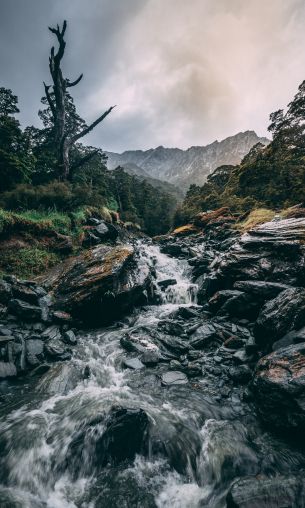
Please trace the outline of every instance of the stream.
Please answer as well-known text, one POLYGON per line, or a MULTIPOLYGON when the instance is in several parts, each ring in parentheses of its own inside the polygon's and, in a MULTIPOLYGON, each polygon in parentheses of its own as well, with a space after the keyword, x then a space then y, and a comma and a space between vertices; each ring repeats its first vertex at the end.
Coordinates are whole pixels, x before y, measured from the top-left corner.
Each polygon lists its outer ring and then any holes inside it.
MULTIPOLYGON (((142 245, 142 262, 155 266, 156 282, 173 278, 178 282, 160 293, 160 304, 142 307, 113 326, 79 334, 72 361, 53 364, 48 372, 39 378, 29 376, 23 381, 1 382, 1 393, 9 393, 0 409, 0 508, 192 508, 201 507, 220 508, 226 506, 226 495, 234 479, 247 475, 288 473, 304 466, 304 456, 292 445, 288 445, 262 429, 251 404, 242 398, 240 387, 233 388, 229 398, 219 396, 219 379, 203 375, 184 384, 165 386, 160 382, 160 376, 169 370, 169 364, 160 362, 157 366, 133 370, 123 366, 124 359, 138 356, 123 349, 120 342, 123 336, 137 330, 155 330, 159 321, 166 319, 181 307, 196 308, 196 286, 191 282, 188 263, 162 254, 157 246, 142 245), (80 428, 95 419, 100 423, 94 428, 103 431, 103 419, 113 407, 143 409, 148 416, 154 442, 166 443, 166 454, 158 453, 155 446, 151 446, 146 456, 136 455, 135 460, 98 468, 91 463, 92 441, 84 439, 81 460, 77 460, 71 453, 71 444, 80 428)), ((147 343, 147 349, 155 347, 147 343)))

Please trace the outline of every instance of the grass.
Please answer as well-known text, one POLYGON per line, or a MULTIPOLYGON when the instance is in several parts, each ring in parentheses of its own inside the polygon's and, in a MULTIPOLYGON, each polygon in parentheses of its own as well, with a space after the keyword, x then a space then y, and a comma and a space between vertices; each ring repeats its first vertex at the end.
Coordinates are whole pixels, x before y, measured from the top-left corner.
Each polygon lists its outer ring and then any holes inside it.
POLYGON ((276 216, 276 212, 272 210, 263 208, 262 208, 252 210, 245 220, 236 224, 237 229, 242 232, 246 232, 251 229, 259 225, 272 220, 276 216))
POLYGON ((13 274, 19 277, 28 278, 39 274, 46 270, 60 261, 60 257, 54 253, 42 248, 37 247, 31 248, 30 246, 13 251, 7 251, 1 255, 1 260, 0 271, 13 274))

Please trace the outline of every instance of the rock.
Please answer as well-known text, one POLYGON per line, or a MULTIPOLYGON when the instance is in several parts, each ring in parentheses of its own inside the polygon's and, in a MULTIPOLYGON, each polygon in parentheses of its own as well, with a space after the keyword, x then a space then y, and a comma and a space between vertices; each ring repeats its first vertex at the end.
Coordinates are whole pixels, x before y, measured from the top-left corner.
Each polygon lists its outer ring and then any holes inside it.
POLYGON ((89 217, 87 220, 87 224, 92 226, 96 226, 100 224, 102 222, 101 219, 100 219, 93 217, 89 217))
POLYGON ((278 475, 272 478, 268 478, 263 476, 257 477, 253 476, 239 479, 233 483, 228 494, 226 499, 227 503, 227 508, 302 508, 305 504, 305 479, 300 475, 291 477, 278 475))
POLYGON ((55 338, 48 341, 48 342, 44 344, 44 351, 47 356, 51 359, 54 360, 61 360, 63 361, 72 359, 71 358, 71 352, 66 348, 64 346, 60 340, 55 338))
POLYGON ((194 219, 194 224, 197 226, 201 227, 205 227, 211 221, 215 221, 213 220, 217 219, 222 216, 226 216, 230 214, 230 211, 228 207, 223 207, 218 209, 217 209, 210 212, 202 212, 196 215, 194 219))
POLYGON ((139 370, 144 368, 145 367, 143 363, 137 358, 127 358, 123 360, 123 365, 127 368, 134 370, 139 370))
POLYGON ((176 279, 163 279, 165 280, 158 281, 158 286, 163 290, 170 286, 178 284, 176 279))
POLYGON ((305 407, 304 403, 305 395, 305 344, 296 344, 276 351, 264 357, 258 362, 253 380, 253 389, 256 404, 263 419, 271 428, 283 430, 298 430, 304 432, 305 428, 305 407))
POLYGON ((72 321, 72 317, 69 313, 62 311, 58 310, 53 312, 52 317, 54 322, 60 324, 68 324, 72 321))
POLYGON ((293 330, 287 334, 279 340, 273 343, 272 349, 274 350, 274 351, 290 345, 305 342, 305 327, 304 327, 299 330, 293 330))
POLYGON ((131 408, 113 407, 105 420, 104 416, 99 416, 90 422, 86 424, 85 428, 79 431, 74 437, 68 449, 66 459, 66 466, 73 469, 74 474, 84 469, 84 465, 88 467, 88 473, 92 468, 99 469, 103 468, 109 464, 116 465, 126 461, 133 461, 137 454, 147 455, 148 451, 149 421, 148 417, 144 410, 131 408), (86 448, 90 447, 90 455, 87 454, 83 455, 83 451, 86 442, 86 448), (102 422, 102 434, 99 426, 102 422), (84 462, 85 457, 88 459, 84 462))
POLYGON ((245 344, 244 340, 235 337, 231 337, 228 339, 223 343, 224 347, 231 349, 235 349, 234 350, 242 348, 245 344))
POLYGON ((2 379, 8 377, 13 377, 17 375, 17 370, 15 365, 11 362, 4 362, 0 361, 0 379, 2 379))
POLYGON ((244 384, 250 381, 250 380, 252 376, 252 372, 250 368, 245 365, 241 365, 237 367, 233 367, 229 369, 229 375, 232 380, 238 384, 244 384))
POLYGON ((31 367, 35 367, 41 363, 42 360, 43 362, 44 356, 43 352, 44 350, 44 343, 42 340, 36 339, 30 339, 26 340, 26 349, 25 347, 26 354, 26 358, 27 362, 31 367))
POLYGON ((40 307, 32 305, 31 304, 18 299, 11 299, 9 303, 8 308, 9 312, 23 320, 28 321, 40 321, 42 317, 42 310, 40 307))
POLYGON ((233 284, 234 289, 253 295, 253 296, 262 300, 267 300, 275 298, 280 292, 286 289, 289 289, 289 285, 272 282, 260 281, 238 281, 233 284))
POLYGON ((255 325, 254 332, 257 343, 263 346, 268 347, 275 341, 282 337, 290 331, 294 329, 298 330, 305 325, 305 290, 302 288, 292 288, 281 292, 276 298, 267 302, 261 310, 255 325))
POLYGON ((9 283, 4 281, 5 280, 0 280, 0 303, 6 305, 12 297, 12 293, 11 286, 9 283))
POLYGON ((4 346, 5 345, 10 342, 14 341, 15 339, 15 337, 11 335, 0 335, 0 347, 4 346))
POLYGON ((132 246, 121 245, 114 247, 101 245, 89 250, 77 257, 70 268, 62 278, 55 292, 55 307, 70 313, 74 317, 95 324, 110 322, 119 317, 124 312, 143 301, 143 293, 146 289, 150 293, 151 280, 148 265, 141 263, 132 246))
POLYGON ((158 329, 167 334, 180 337, 184 335, 185 335, 184 327, 175 321, 171 320, 160 320, 158 324, 158 329))
POLYGON ((51 366, 51 365, 44 363, 40 365, 39 365, 32 370, 30 374, 32 378, 33 377, 36 376, 40 376, 44 374, 50 370, 51 366))
POLYGON ((61 339, 61 332, 59 327, 55 325, 53 325, 44 330, 44 331, 41 335, 41 339, 47 341, 47 340, 56 339, 61 339))
POLYGON ((161 383, 163 386, 167 386, 178 385, 187 384, 188 382, 187 376, 182 372, 178 371, 171 371, 165 373, 161 375, 161 383))
POLYGON ((191 337, 190 344, 193 348, 198 349, 202 349, 209 345, 212 341, 218 338, 217 330, 216 329, 213 323, 209 322, 206 322, 196 330, 194 334, 191 337))
POLYGON ((186 224, 186 225, 176 228, 171 234, 174 236, 178 237, 182 237, 200 233, 200 229, 192 224, 186 224))
POLYGON ((157 351, 145 351, 141 357, 141 361, 144 365, 148 367, 155 366, 160 361, 160 357, 157 351))
POLYGON ((13 297, 17 299, 22 300, 29 303, 33 305, 37 305, 40 298, 46 295, 46 291, 41 287, 37 286, 33 283, 34 284, 29 284, 19 281, 12 285, 12 289, 13 297))
POLYGON ((75 335, 73 331, 71 330, 67 330, 63 335, 63 336, 62 340, 67 344, 71 345, 75 345, 77 344, 77 340, 75 335))
POLYGON ((94 228, 93 233, 96 236, 102 240, 114 240, 118 237, 119 233, 116 227, 110 223, 102 221, 100 221, 100 223, 94 228))

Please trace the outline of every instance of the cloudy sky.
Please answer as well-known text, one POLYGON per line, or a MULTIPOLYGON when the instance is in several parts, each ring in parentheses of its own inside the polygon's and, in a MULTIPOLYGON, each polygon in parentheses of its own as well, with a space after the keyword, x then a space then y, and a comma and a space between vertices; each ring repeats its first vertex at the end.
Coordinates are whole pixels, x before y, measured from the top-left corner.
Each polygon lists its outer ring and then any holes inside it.
POLYGON ((84 71, 84 80, 72 90, 79 113, 89 122, 110 106, 117 103, 117 109, 84 140, 108 150, 143 149, 161 145, 185 148, 194 145, 202 145, 248 129, 254 129, 260 135, 266 135, 269 112, 286 105, 305 76, 305 0, 0 0, 0 86, 10 87, 19 96, 22 124, 40 124, 37 115, 40 98, 43 94, 43 80, 48 81, 48 54, 54 38, 46 26, 68 19, 67 49, 63 63, 64 74, 72 79, 84 71))

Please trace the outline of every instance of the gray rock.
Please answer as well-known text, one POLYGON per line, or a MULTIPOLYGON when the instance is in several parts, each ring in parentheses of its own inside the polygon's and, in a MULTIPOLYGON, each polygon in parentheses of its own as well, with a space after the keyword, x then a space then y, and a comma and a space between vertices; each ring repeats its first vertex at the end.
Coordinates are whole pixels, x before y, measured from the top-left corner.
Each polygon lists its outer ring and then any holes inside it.
POLYGON ((28 321, 40 321, 42 317, 42 308, 38 307, 24 301, 16 299, 11 299, 9 303, 8 308, 9 312, 23 320, 28 321))
POLYGON ((63 343, 58 339, 55 338, 48 341, 48 342, 44 344, 44 351, 47 356, 51 359, 56 360, 70 360, 71 358, 71 353, 68 349, 64 347, 63 343))
POLYGON ((17 370, 15 365, 11 362, 2 362, 1 360, 0 365, 0 379, 6 378, 8 377, 12 377, 17 375, 17 370))
POLYGON ((267 302, 261 310, 255 325, 254 332, 257 344, 267 347, 277 340, 281 338, 290 331, 294 329, 299 329, 305 325, 305 290, 302 288, 292 288, 281 292, 276 298, 267 302))
POLYGON ((158 281, 158 285, 161 289, 165 289, 170 286, 178 284, 176 279, 163 279, 165 280, 158 281))
POLYGON ((4 281, 5 280, 0 280, 0 303, 6 305, 12 297, 12 293, 11 286, 9 283, 4 281))
POLYGON ((232 486, 227 496, 227 508, 303 508, 305 505, 305 481, 303 476, 295 476, 291 477, 278 475, 272 478, 263 477, 261 476, 257 477, 253 476, 239 479, 232 486))
POLYGON ((75 335, 73 331, 72 330, 68 330, 63 334, 63 338, 62 340, 67 344, 71 345, 75 345, 77 344, 77 340, 75 335))
POLYGON ((297 344, 280 349, 262 358, 257 364, 253 381, 252 386, 256 404, 260 414, 265 422, 272 428, 288 431, 305 431, 305 407, 304 403, 305 397, 305 344, 297 344))
POLYGON ((145 351, 141 357, 141 360, 143 364, 149 367, 151 366, 155 366, 160 360, 160 357, 157 351, 145 351))
POLYGON ((43 361, 44 355, 43 356, 44 348, 44 343, 42 340, 36 339, 28 339, 30 340, 26 340, 26 358, 27 362, 31 367, 35 367, 43 361))
POLYGON ((123 365, 127 368, 129 368, 133 370, 139 370, 144 368, 145 367, 143 363, 137 358, 127 358, 123 360, 123 365))
POLYGON ((186 375, 182 372, 178 371, 171 371, 163 374, 162 373, 161 380, 161 384, 164 386, 180 385, 188 383, 188 379, 186 375))

